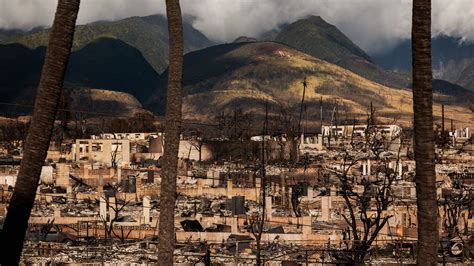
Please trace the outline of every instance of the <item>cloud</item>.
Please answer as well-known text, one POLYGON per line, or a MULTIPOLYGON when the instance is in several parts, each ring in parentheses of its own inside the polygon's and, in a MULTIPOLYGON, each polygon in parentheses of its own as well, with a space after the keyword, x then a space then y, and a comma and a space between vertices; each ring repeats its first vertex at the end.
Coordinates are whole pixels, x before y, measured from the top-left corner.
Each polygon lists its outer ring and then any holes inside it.
POLYGON ((474 42, 474 0, 454 0, 452 1, 436 0, 437 7, 433 9, 433 24, 432 26, 434 34, 442 34, 451 36, 460 37, 467 41, 474 42))
MULTIPOLYGON (((83 24, 93 22, 99 20, 115 20, 133 16, 140 16, 161 13, 165 13, 164 6, 164 0, 82 0, 78 20, 78 24, 83 24)), ((0 0, 0 28, 30 29, 37 26, 51 26, 58 0, 0 0)))
MULTIPOLYGON (((335 25, 357 44, 370 53, 376 53, 386 50, 402 40, 410 37, 412 0, 230 0, 181 0, 183 12, 195 16, 194 26, 215 41, 228 42, 241 35, 254 36, 275 28, 284 23, 292 22, 309 15, 320 15, 330 23, 335 25)), ((132 16, 141 16, 165 12, 164 0, 82 0, 78 22, 82 24, 100 20, 115 20, 132 16)), ((474 41, 474 0, 433 0, 433 34, 444 34, 455 37, 460 37, 467 41, 474 41)), ((0 28, 19 28, 26 29, 41 25, 46 26, 51 25, 57 0, 0 0, 0 28)))

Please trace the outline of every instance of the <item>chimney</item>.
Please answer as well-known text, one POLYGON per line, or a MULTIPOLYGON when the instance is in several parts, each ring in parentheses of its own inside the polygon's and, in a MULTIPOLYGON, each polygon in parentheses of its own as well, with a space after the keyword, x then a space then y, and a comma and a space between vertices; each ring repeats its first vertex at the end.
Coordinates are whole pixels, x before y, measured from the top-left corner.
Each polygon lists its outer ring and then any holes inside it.
POLYGON ((371 163, 369 158, 367 161, 367 175, 369 175, 370 177, 371 173, 371 163))
POLYGON ((238 217, 236 216, 232 216, 231 225, 231 233, 233 234, 237 234, 239 233, 238 226, 238 217))
POLYGON ((109 207, 109 214, 110 220, 111 220, 115 219, 116 215, 116 211, 115 213, 114 209, 112 209, 116 207, 116 199, 115 197, 111 197, 108 199, 109 205, 109 206, 113 206, 113 208, 112 207, 109 207))
POLYGON ((143 210, 144 222, 145 224, 149 224, 151 222, 150 219, 150 207, 151 209, 150 202, 150 197, 148 196, 144 196, 143 199, 143 210))
POLYGON ((268 220, 271 220, 272 216, 272 197, 270 196, 266 196, 265 199, 265 208, 266 216, 268 220))
POLYGON ((330 205, 331 197, 329 196, 325 196, 321 197, 321 220, 324 221, 329 221, 330 205))
POLYGON ((117 169, 117 175, 118 183, 120 184, 122 177, 122 168, 119 166, 117 169))
POLYGON ((228 179, 227 182, 227 186, 226 191, 227 189, 227 194, 228 198, 231 198, 233 194, 233 184, 232 179, 228 179))
POLYGON ((107 220, 107 205, 105 199, 102 197, 100 197, 99 213, 101 218, 101 219, 106 220, 107 220))
POLYGON ((398 165, 399 177, 402 177, 403 175, 403 168, 401 160, 399 160, 398 165))

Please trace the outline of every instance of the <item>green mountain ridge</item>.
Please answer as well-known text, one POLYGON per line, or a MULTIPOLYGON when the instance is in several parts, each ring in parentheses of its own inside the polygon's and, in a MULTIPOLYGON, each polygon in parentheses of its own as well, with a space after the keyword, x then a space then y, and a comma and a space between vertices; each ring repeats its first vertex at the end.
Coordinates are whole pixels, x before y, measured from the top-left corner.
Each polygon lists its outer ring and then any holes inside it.
POLYGON ((275 41, 283 43, 287 45, 298 49, 323 60, 330 62, 334 62, 345 56, 352 56, 361 57, 369 61, 371 61, 370 57, 360 48, 355 44, 336 27, 328 23, 322 18, 319 16, 310 16, 310 17, 293 22, 282 29, 276 37, 275 41))
POLYGON ((328 23, 319 16, 311 16, 286 25, 282 25, 278 31, 273 30, 263 35, 263 39, 279 42, 306 53, 317 58, 330 62, 350 70, 357 74, 374 81, 388 86, 401 88, 409 86, 409 77, 399 73, 387 71, 377 66, 367 54, 336 27, 328 23))
MULTIPOLYGON (((74 39, 73 47, 73 51, 79 50, 95 40, 105 37, 115 39, 119 39, 128 44, 138 49, 159 74, 168 66, 168 35, 167 22, 165 17, 161 15, 152 15, 144 17, 133 17, 111 22, 107 21, 94 22, 89 24, 77 26, 74 39)), ((207 47, 213 44, 210 40, 185 20, 183 24, 185 47, 185 52, 189 52, 207 47)), ((4 43, 19 43, 31 48, 36 48, 40 46, 46 46, 48 41, 49 29, 27 34, 14 36, 0 42, 4 43)))

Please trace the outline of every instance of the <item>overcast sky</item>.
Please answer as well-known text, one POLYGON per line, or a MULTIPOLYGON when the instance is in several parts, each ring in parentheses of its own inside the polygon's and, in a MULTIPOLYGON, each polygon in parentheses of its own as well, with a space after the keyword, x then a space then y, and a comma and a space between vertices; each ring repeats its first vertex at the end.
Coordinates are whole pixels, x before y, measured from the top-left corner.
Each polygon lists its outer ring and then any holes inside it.
MULTIPOLYGON (((308 15, 320 15, 328 22, 337 26, 357 44, 370 53, 377 53, 393 46, 401 40, 406 39, 410 36, 411 14, 411 0, 181 0, 183 12, 197 17, 194 26, 208 36, 212 40, 221 42, 230 41, 239 36, 255 36, 261 33, 274 28, 283 23, 290 22, 308 15)), ((165 12, 164 5, 165 0, 82 0, 78 23, 83 24, 99 20, 115 20, 127 17, 147 15, 165 12)), ((474 0, 433 0, 433 33, 465 38, 466 41, 474 41, 474 0)), ((57 0, 0 0, 0 28, 16 28, 27 29, 37 26, 50 26, 53 18, 57 0)))

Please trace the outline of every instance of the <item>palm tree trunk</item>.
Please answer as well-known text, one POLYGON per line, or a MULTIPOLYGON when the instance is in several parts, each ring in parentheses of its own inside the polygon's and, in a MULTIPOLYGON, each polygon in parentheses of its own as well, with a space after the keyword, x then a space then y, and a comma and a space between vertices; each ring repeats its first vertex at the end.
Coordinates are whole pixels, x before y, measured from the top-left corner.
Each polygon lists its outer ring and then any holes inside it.
POLYGON ((438 217, 435 181, 436 181, 435 164, 435 153, 433 123, 432 102, 432 70, 431 47, 431 0, 413 0, 412 40, 413 68, 413 92, 415 149, 416 173, 417 210, 418 224, 418 252, 417 261, 418 265, 435 265, 437 261, 438 235, 438 217))
POLYGON ((31 210, 34 203, 37 188, 40 175, 47 153, 58 107, 63 86, 63 81, 72 45, 75 26, 81 0, 59 0, 52 28, 50 33, 48 47, 36 98, 34 112, 26 141, 24 153, 12 198, 8 209, 8 213, 4 224, 1 242, 2 254, 8 254, 7 256, 1 255, 2 265, 17 265, 21 255, 25 235, 31 210))
POLYGON ((176 196, 176 185, 179 143, 181 127, 181 116, 182 98, 181 93, 183 69, 183 35, 181 11, 179 0, 166 0, 166 4, 168 24, 170 49, 168 76, 168 85, 166 115, 164 156, 163 157, 162 178, 160 196, 159 244, 159 265, 172 265, 175 239, 174 215, 176 196))

